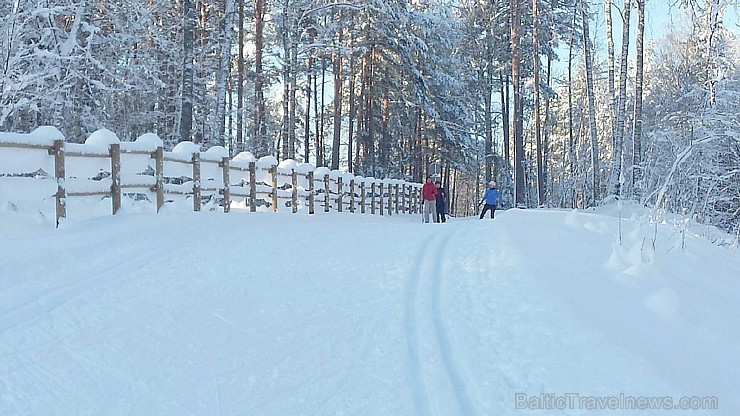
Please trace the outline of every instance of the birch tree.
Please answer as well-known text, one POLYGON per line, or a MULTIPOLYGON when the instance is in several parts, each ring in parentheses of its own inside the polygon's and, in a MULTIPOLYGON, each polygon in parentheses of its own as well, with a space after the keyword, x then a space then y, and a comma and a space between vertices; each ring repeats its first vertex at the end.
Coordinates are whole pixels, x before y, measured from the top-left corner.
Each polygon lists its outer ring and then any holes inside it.
POLYGON ((638 14, 637 21, 636 62, 635 89, 633 116, 633 132, 632 141, 633 145, 632 154, 632 168, 631 183, 633 191, 637 191, 636 186, 641 177, 642 147, 642 128, 643 122, 642 118, 643 102, 644 55, 644 34, 645 12, 645 0, 637 0, 637 10, 638 14))
POLYGON ((609 181, 609 194, 618 197, 621 193, 624 136, 626 117, 626 102, 627 70, 629 46, 629 36, 631 0, 624 0, 622 14, 622 36, 619 83, 617 115, 616 126, 616 132, 614 140, 612 155, 611 173, 609 181))
POLYGON ((585 63, 587 94, 588 105, 589 133, 591 144, 591 172, 592 202, 594 203, 598 200, 599 192, 599 148, 597 136, 596 114, 591 53, 591 40, 589 36, 589 20, 588 5, 584 0, 581 11, 582 15, 584 59, 585 63))

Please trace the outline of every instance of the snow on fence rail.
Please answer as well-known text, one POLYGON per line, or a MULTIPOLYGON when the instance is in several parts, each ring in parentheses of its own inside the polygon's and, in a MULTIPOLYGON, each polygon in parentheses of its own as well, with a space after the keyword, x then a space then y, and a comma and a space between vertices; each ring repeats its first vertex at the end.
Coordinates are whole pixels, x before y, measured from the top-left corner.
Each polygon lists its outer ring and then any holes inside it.
POLYGON ((194 211, 202 210, 203 199, 218 199, 225 212, 229 212, 236 198, 242 198, 249 211, 268 210, 276 212, 281 204, 295 213, 301 210, 313 215, 319 203, 319 212, 344 211, 385 215, 419 212, 421 184, 392 179, 367 178, 322 167, 314 168, 311 164, 285 160, 279 163, 270 155, 258 160, 248 152, 243 152, 230 159, 226 148, 215 146, 202 153, 199 146, 191 142, 181 142, 170 152, 163 151, 163 142, 154 134, 146 133, 133 142, 121 142, 115 134, 105 129, 96 131, 82 144, 66 143, 61 132, 53 127, 41 127, 28 134, 0 133, 0 180, 17 177, 52 180, 57 190, 48 192, 55 198, 56 224, 67 215, 67 197, 97 196, 110 197, 113 215, 119 211, 124 196, 140 195, 142 191, 155 199, 157 213, 167 202, 165 195, 191 197, 194 211))

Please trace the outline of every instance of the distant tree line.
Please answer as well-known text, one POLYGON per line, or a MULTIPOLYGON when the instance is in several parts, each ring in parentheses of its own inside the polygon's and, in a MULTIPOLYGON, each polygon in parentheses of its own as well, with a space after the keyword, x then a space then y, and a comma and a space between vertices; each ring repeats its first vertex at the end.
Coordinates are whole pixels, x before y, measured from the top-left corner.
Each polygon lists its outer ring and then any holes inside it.
POLYGON ((156 132, 170 148, 183 139, 227 147, 232 153, 247 150, 259 157, 270 154, 373 176, 422 180, 433 167, 450 192, 453 214, 472 213, 483 182, 496 179, 511 206, 591 207, 617 198, 630 199, 711 222, 729 231, 740 232, 739 51, 736 35, 722 24, 726 11, 738 5, 731 0, 683 0, 672 7, 686 11, 686 25, 668 29, 665 38, 645 44, 646 0, 504 0, 421 0, 357 0, 330 2, 318 0, 137 0, 97 2, 86 0, 13 0, 0 5, 0 130, 26 132, 40 125, 55 125, 73 142, 104 126, 127 140, 146 132, 156 132), (614 22, 621 27, 620 50, 614 51, 614 22), (606 38, 606 52, 594 39, 606 38))

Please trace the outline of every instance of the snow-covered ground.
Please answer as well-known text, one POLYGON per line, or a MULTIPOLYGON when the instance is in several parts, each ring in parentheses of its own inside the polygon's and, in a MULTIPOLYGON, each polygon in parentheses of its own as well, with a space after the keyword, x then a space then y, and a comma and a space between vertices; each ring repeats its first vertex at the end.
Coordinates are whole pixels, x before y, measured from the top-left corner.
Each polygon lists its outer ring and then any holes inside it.
POLYGON ((637 218, 621 220, 622 242, 617 244, 618 221, 612 213, 541 210, 499 211, 495 220, 452 219, 445 224, 421 224, 418 216, 250 214, 237 209, 231 213, 137 212, 64 222, 58 231, 42 215, 5 202, 0 208, 0 415, 174 415, 684 415, 740 415, 740 251, 716 246, 687 232, 685 239, 669 224, 654 227, 637 218), (610 410, 607 406, 628 407, 651 399, 650 406, 678 406, 682 396, 716 397, 718 410, 610 410))

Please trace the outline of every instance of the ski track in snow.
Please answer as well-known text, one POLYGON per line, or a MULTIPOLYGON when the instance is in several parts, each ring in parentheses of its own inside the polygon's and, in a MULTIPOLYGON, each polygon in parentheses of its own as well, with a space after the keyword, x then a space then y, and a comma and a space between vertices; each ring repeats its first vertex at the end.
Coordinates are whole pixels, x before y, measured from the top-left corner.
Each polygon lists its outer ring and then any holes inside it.
POLYGON ((435 333, 439 347, 443 363, 452 385, 458 403, 463 415, 471 416, 476 414, 475 409, 470 398, 466 384, 461 374, 456 361, 450 344, 448 331, 444 325, 440 299, 442 278, 447 272, 444 268, 444 260, 447 254, 445 248, 455 232, 446 234, 440 246, 439 251, 435 257, 431 296, 432 313, 434 322, 435 333))
MULTIPOLYGON (((125 274, 116 272, 126 270, 130 272, 141 270, 160 255, 160 251, 151 251, 129 257, 117 263, 94 272, 86 277, 81 278, 72 282, 49 288, 39 293, 33 293, 17 304, 2 312, 0 316, 0 335, 40 316, 51 313, 60 307, 86 293, 95 289, 111 283, 115 280, 123 278, 125 274)), ((162 248, 173 247, 177 242, 171 242, 162 248)))
MULTIPOLYGON (((622 334, 584 319, 598 309, 587 302, 576 309, 572 305, 590 292, 571 282, 581 280, 596 289, 609 288, 609 270, 600 266, 608 259, 608 219, 578 216, 567 229, 558 224, 569 219, 562 213, 543 211, 498 213, 495 221, 457 219, 445 224, 420 224, 403 219, 232 217, 136 218, 121 216, 51 233, 42 240, 13 241, 0 300, 0 416, 142 415, 374 415, 467 416, 536 414, 601 415, 690 414, 658 411, 629 412, 565 410, 557 412, 527 412, 515 408, 514 394, 572 391, 597 395, 695 393, 678 389, 636 351, 618 347, 611 337, 622 334), (568 247, 593 248, 583 259, 568 253, 568 247), (141 238, 141 228, 150 230, 147 238, 141 238)), ((681 286, 660 281, 655 288, 669 287, 677 293, 676 314, 658 317, 662 326, 690 324, 677 318, 712 300, 683 306, 690 300, 681 286)), ((652 305, 662 313, 668 290, 650 289, 647 310, 626 314, 624 329, 642 328, 652 305)), ((733 395, 714 386, 724 410, 692 414, 736 414, 733 395)), ((629 292, 619 293, 605 315, 630 307, 629 292)), ((711 327, 716 344, 738 338, 711 327)), ((730 275, 716 270, 733 294, 730 275)), ((694 367, 715 362, 692 357, 694 367)), ((715 345, 697 338, 696 347, 715 345)), ((677 271, 674 275, 688 283, 692 280, 677 271)), ((731 330, 737 325, 714 318, 731 330)), ((725 358, 722 363, 732 367, 735 359, 725 358)), ((671 354, 683 358, 677 347, 671 354)))
MULTIPOLYGON (((456 233, 456 229, 445 226, 423 242, 419 250, 407 284, 405 304, 405 323, 410 381, 416 415, 448 414, 453 409, 447 408, 438 409, 433 404, 441 405, 432 400, 430 386, 447 386, 462 415, 472 416, 477 414, 467 388, 465 380, 462 376, 449 340, 450 334, 445 326, 441 300, 442 284, 445 274, 452 272, 446 269, 446 253, 451 239, 456 233), (433 333, 428 339, 420 338, 420 327, 422 323, 431 328, 433 333), (423 346, 429 344, 435 345, 431 357, 426 355, 423 346)), ((434 391, 434 397, 440 397, 442 392, 434 391)))
POLYGON ((405 308, 405 328, 409 361, 409 365, 410 383, 412 391, 414 406, 417 415, 425 415, 429 414, 429 399, 427 391, 427 387, 422 374, 422 365, 420 356, 417 323, 417 295, 419 283, 422 278, 422 268, 424 265, 429 244, 433 241, 433 236, 424 242, 416 257, 417 260, 412 268, 406 291, 405 308))

